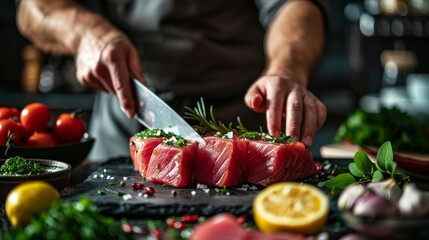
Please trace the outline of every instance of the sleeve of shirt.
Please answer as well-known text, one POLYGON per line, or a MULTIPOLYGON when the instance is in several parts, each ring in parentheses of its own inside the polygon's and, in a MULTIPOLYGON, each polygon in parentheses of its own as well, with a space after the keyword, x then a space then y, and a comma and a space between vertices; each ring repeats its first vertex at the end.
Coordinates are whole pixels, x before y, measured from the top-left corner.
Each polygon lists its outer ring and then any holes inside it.
MULTIPOLYGON (((259 11, 259 19, 261 23, 264 28, 267 28, 276 15, 278 11, 287 1, 288 0, 254 0, 257 8, 259 11)), ((327 23, 327 15, 326 11, 328 5, 327 0, 310 0, 310 2, 312 2, 317 6, 318 6, 322 13, 323 17, 325 23, 327 23)))

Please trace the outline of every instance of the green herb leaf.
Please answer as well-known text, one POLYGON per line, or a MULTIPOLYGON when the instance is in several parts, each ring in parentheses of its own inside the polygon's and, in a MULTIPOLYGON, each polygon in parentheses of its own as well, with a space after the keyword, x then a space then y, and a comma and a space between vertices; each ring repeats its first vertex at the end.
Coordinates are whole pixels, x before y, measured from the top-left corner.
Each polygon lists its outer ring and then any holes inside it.
POLYGON ((365 152, 361 151, 358 151, 354 156, 354 162, 355 162, 358 169, 364 174, 372 174, 374 170, 374 165, 373 163, 365 152))
POLYGON ((342 173, 331 179, 324 182, 324 186, 331 190, 332 191, 342 190, 346 188, 348 186, 356 182, 355 178, 349 173, 342 173))
POLYGON ((362 171, 358 168, 356 163, 354 162, 352 163, 350 163, 348 167, 350 172, 351 172, 351 174, 357 177, 363 177, 364 175, 362 171))
POLYGON ((393 152, 392 147, 390 141, 386 141, 388 142, 383 143, 379 149, 376 157, 377 164, 381 170, 387 172, 391 172, 393 160, 393 152))
POLYGON ((372 182, 378 182, 384 179, 384 176, 382 172, 378 170, 377 170, 373 173, 372 182))

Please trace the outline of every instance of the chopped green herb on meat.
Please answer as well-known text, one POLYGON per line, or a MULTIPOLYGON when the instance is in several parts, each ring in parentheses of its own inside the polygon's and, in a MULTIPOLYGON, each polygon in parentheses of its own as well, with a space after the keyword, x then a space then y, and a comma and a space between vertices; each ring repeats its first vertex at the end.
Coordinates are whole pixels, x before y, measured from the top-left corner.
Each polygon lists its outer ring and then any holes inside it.
POLYGON ((0 175, 34 175, 46 173, 47 171, 46 167, 43 166, 38 163, 30 161, 18 156, 16 156, 6 160, 4 164, 0 167, 0 175))
POLYGON ((156 128, 152 128, 154 129, 146 129, 134 135, 138 138, 146 138, 161 137, 165 137, 169 138, 175 135, 176 134, 170 133, 172 132, 167 132, 162 129, 156 128))
POLYGON ((179 135, 175 135, 164 141, 163 140, 162 144, 173 146, 180 147, 182 147, 189 141, 185 139, 181 136, 179 135))

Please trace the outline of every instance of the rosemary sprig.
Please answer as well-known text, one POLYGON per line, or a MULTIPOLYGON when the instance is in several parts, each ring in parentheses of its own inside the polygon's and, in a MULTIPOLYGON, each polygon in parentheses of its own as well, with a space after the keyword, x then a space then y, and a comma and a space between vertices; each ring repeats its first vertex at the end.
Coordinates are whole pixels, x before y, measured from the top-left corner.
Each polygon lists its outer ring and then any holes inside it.
POLYGON ((200 101, 197 101, 197 106, 193 108, 185 107, 187 111, 183 114, 185 119, 193 120, 198 122, 198 124, 193 126, 195 130, 201 133, 214 132, 218 132, 222 134, 225 134, 232 131, 237 132, 243 133, 248 131, 244 126, 238 116, 237 119, 239 124, 235 129, 231 122, 227 125, 220 121, 215 118, 212 105, 210 106, 209 119, 207 115, 206 109, 203 98, 200 98, 200 101))

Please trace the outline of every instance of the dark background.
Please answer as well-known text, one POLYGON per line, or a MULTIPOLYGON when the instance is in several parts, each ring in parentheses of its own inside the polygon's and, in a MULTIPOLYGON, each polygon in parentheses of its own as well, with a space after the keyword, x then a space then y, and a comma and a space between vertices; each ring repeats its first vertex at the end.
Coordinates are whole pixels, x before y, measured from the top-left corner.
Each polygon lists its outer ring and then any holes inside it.
MULTIPOLYGON (((320 145, 331 142, 334 133, 339 124, 350 113, 361 106, 361 101, 363 96, 379 93, 383 76, 383 66, 380 61, 380 55, 385 50, 405 50, 413 52, 418 60, 413 72, 424 73, 429 72, 429 46, 428 42, 429 36, 428 8, 429 1, 425 0, 417 1, 395 1, 408 9, 406 13, 397 8, 397 12, 389 12, 381 6, 384 1, 367 0, 363 1, 328 1, 329 34, 325 53, 317 70, 314 75, 309 88, 325 103, 328 109, 328 119, 324 129, 318 133, 314 148, 317 149, 320 145), (368 33, 364 28, 369 25, 373 27, 373 33, 368 33), (412 6, 411 2, 421 2, 419 6, 412 6)), ((45 78, 54 81, 49 85, 44 87, 37 87, 29 88, 24 70, 28 63, 25 59, 23 50, 31 46, 28 41, 19 34, 15 24, 15 13, 16 7, 14 1, 0 1, 0 27, 1 31, 0 44, 0 106, 12 106, 21 107, 30 102, 37 101, 42 101, 58 112, 80 108, 87 112, 87 119, 90 115, 93 96, 93 92, 78 85, 74 80, 74 72, 73 59, 39 53, 41 57, 39 61, 40 67, 40 82, 45 78)), ((30 51, 37 53, 37 48, 30 51)))

